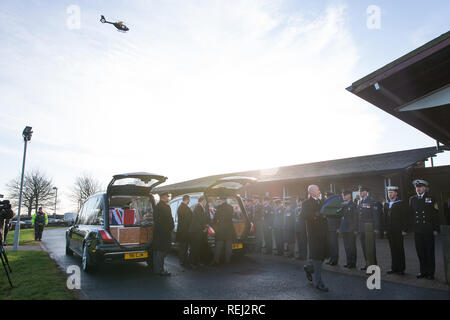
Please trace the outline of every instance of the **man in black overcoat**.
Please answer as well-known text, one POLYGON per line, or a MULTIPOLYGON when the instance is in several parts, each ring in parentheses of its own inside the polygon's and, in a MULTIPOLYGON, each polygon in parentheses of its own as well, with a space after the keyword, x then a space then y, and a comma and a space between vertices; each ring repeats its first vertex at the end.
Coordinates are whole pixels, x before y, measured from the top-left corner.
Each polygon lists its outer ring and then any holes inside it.
POLYGON ((309 198, 303 202, 302 209, 302 214, 305 218, 306 222, 308 239, 310 263, 304 266, 304 270, 309 281, 313 280, 312 274, 314 277, 314 284, 316 288, 327 293, 328 289, 324 284, 321 278, 321 274, 323 261, 327 258, 327 234, 328 230, 327 219, 319 213, 322 206, 322 202, 320 199, 320 191, 318 185, 309 185, 308 190, 309 198))
POLYGON ((207 230, 205 217, 206 199, 204 196, 201 196, 198 201, 194 208, 191 223, 189 229, 189 235, 191 242, 191 251, 190 262, 193 267, 201 266, 200 259, 201 258, 202 242, 205 236, 207 230))
POLYGON ((183 267, 190 268, 189 260, 188 251, 190 243, 189 233, 189 229, 191 224, 193 213, 189 206, 190 199, 189 195, 184 195, 180 204, 177 210, 177 214, 178 222, 177 227, 176 240, 179 245, 179 257, 180 263, 183 267))
POLYGON ((221 199, 222 203, 217 207, 213 222, 216 234, 215 237, 215 251, 213 265, 219 264, 223 246, 225 246, 225 261, 228 265, 230 263, 232 251, 232 244, 236 239, 236 235, 233 222, 233 207, 227 203, 227 197, 221 199))
POLYGON ((174 228, 174 223, 172 215, 170 206, 168 205, 169 199, 168 193, 162 193, 160 196, 160 200, 156 206, 154 217, 153 244, 152 242, 154 257, 154 272, 162 276, 169 276, 170 272, 166 271, 164 268, 164 260, 171 248, 171 234, 174 228))
POLYGON ((405 266, 405 259, 404 242, 403 238, 406 234, 408 226, 408 219, 407 208, 402 200, 398 198, 398 186, 388 186, 387 188, 389 201, 383 205, 383 226, 385 235, 387 235, 389 242, 391 254, 391 269, 386 273, 391 274, 404 274, 405 266))

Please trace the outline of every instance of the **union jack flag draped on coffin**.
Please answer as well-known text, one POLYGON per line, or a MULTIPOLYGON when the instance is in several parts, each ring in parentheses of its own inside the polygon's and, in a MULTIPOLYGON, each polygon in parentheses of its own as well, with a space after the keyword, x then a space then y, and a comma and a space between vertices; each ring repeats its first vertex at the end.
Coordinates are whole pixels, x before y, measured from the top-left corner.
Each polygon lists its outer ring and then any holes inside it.
POLYGON ((133 225, 137 222, 136 215, 136 211, 137 210, 133 209, 111 208, 109 214, 109 219, 110 225, 133 225))
POLYGON ((214 208, 210 208, 209 211, 210 215, 210 219, 213 220, 216 212, 216 209, 214 208))
POLYGON ((215 236, 215 231, 208 223, 206 226, 208 234, 212 236, 215 236))

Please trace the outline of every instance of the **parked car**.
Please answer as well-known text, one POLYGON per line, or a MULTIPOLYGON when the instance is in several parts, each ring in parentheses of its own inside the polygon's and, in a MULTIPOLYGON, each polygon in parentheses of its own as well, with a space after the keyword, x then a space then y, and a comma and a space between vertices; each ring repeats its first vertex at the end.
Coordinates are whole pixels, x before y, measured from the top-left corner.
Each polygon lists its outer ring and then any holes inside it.
MULTIPOLYGON (((29 224, 28 224, 24 221, 21 220, 20 223, 20 229, 24 229, 32 227, 31 224, 31 220, 29 224)), ((11 221, 10 228, 9 230, 15 230, 15 227, 17 222, 18 221, 15 220, 11 221)))
MULTIPOLYGON (((203 195, 206 197, 207 201, 206 209, 209 214, 212 229, 208 233, 208 243, 211 250, 215 247, 215 236, 214 231, 215 225, 212 224, 216 208, 220 202, 218 198, 226 197, 226 201, 233 207, 234 211, 233 221, 237 239, 232 245, 233 254, 243 254, 255 243, 254 227, 248 216, 244 203, 239 193, 247 184, 256 182, 256 179, 251 177, 226 177, 218 180, 202 192, 188 193, 190 197, 190 207, 193 209, 199 198, 203 195)), ((176 232, 178 224, 177 210, 182 200, 182 195, 173 198, 170 202, 170 205, 175 225, 175 228, 172 237, 172 245, 175 249, 179 246, 176 242, 176 232)))
POLYGON ((73 226, 66 231, 66 254, 70 256, 74 253, 82 258, 82 269, 87 272, 96 269, 101 263, 146 261, 151 266, 151 244, 152 240, 154 203, 150 194, 153 188, 167 180, 165 176, 148 173, 128 173, 115 175, 104 193, 97 193, 86 200, 77 216, 73 226))

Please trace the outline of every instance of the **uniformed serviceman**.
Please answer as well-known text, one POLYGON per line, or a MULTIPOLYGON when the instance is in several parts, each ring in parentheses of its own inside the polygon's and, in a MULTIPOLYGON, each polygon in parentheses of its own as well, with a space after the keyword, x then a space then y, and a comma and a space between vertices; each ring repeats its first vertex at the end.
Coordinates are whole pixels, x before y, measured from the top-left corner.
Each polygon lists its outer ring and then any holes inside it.
MULTIPOLYGON (((379 213, 377 203, 373 198, 368 195, 369 190, 366 186, 361 186, 360 189, 361 200, 359 201, 358 208, 358 217, 360 241, 366 262, 365 266, 360 269, 362 270, 366 270, 368 265, 367 264, 366 246, 366 242, 365 223, 372 223, 376 235, 379 231, 380 221, 379 213)), ((373 244, 374 260, 374 264, 377 265, 376 251, 375 236, 374 239, 373 244)))
POLYGON ((263 208, 260 202, 260 200, 259 196, 255 196, 253 197, 254 201, 253 213, 255 232, 256 244, 255 248, 255 252, 260 253, 262 252, 262 247, 264 234, 263 227, 263 208))
POLYGON ((287 256, 293 259, 295 252, 295 215, 296 205, 295 200, 291 200, 293 199, 289 197, 285 199, 286 203, 285 205, 285 209, 284 232, 284 240, 287 245, 287 256))
POLYGON ((264 236, 265 255, 266 254, 272 254, 273 252, 273 239, 272 235, 273 221, 273 210, 270 199, 269 197, 265 197, 263 201, 264 202, 263 213, 264 236))
MULTIPOLYGON (((328 232, 328 237, 327 237, 329 253, 329 260, 325 263, 332 266, 337 265, 339 260, 339 245, 338 232, 341 219, 339 217, 331 216, 327 216, 328 232)), ((335 194, 331 192, 326 192, 325 198, 327 199, 335 194)))
POLYGON ((351 269, 356 267, 357 256, 356 241, 356 236, 358 232, 358 215, 357 206, 354 201, 352 201, 352 190, 345 190, 342 192, 343 202, 341 212, 341 221, 339 231, 342 235, 343 239, 346 256, 346 264, 344 267, 351 269))
POLYGON ((280 256, 284 254, 284 224, 285 216, 284 218, 285 210, 282 200, 278 198, 274 200, 275 204, 274 213, 273 227, 276 245, 277 250, 277 254, 276 255, 280 256))
POLYGON ((387 186, 388 196, 388 201, 384 203, 383 212, 383 217, 382 217, 384 228, 384 232, 389 240, 391 255, 391 269, 386 273, 391 274, 404 274, 405 266, 405 255, 403 238, 406 234, 407 226, 407 208, 403 202, 398 196, 398 186, 387 186))
POLYGON ((37 212, 32 216, 32 225, 34 226, 35 232, 35 241, 41 241, 44 228, 48 223, 48 217, 46 213, 44 213, 42 207, 39 207, 37 212))
POLYGON ((295 213, 295 230, 298 253, 297 259, 302 260, 306 260, 307 256, 307 249, 308 243, 307 238, 306 223, 304 217, 302 213, 302 207, 303 199, 299 197, 297 200, 297 207, 295 213))
POLYGON ((413 218, 413 229, 415 236, 415 245, 420 264, 420 272, 417 276, 417 278, 421 278, 434 279, 435 267, 435 241, 434 237, 438 235, 439 228, 438 213, 437 206, 433 197, 427 192, 428 182, 419 179, 412 182, 416 189, 416 195, 412 196, 409 201, 411 214, 413 218))

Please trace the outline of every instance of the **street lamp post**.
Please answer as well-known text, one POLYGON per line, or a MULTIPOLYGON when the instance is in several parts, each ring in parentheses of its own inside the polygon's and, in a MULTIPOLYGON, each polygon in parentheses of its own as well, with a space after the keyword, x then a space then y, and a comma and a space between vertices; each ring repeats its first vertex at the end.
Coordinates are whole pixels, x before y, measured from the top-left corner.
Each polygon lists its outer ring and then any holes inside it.
POLYGON ((14 240, 13 251, 17 251, 18 247, 19 240, 20 226, 20 216, 22 197, 23 185, 24 175, 25 165, 27 146, 28 141, 30 141, 33 133, 32 128, 33 127, 27 126, 26 126, 22 134, 24 141, 24 150, 22 168, 21 179, 19 195, 18 211, 15 228, 14 240))
POLYGON ((58 188, 57 187, 53 187, 53 190, 55 190, 55 199, 54 214, 54 219, 56 219, 56 214, 57 198, 57 192, 58 188))

